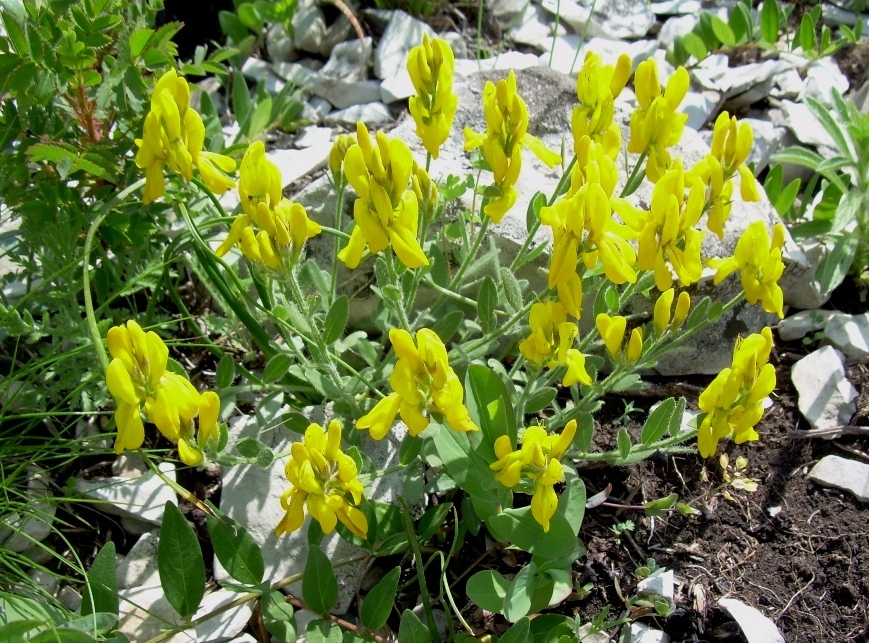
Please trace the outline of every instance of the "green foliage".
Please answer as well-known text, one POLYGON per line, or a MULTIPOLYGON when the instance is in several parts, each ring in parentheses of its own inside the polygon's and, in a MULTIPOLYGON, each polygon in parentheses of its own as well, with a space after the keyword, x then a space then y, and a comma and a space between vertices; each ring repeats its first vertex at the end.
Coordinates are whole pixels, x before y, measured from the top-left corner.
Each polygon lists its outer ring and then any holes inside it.
POLYGON ((189 617, 197 610, 205 591, 205 566, 196 534, 176 505, 167 501, 164 510, 157 553, 157 561, 161 584, 170 605, 183 617, 189 617))
POLYGON ((338 590, 336 578, 331 564, 328 558, 317 545, 311 545, 308 550, 307 561, 304 572, 302 588, 303 597, 308 607, 315 613, 324 614, 333 607, 338 597, 338 590))

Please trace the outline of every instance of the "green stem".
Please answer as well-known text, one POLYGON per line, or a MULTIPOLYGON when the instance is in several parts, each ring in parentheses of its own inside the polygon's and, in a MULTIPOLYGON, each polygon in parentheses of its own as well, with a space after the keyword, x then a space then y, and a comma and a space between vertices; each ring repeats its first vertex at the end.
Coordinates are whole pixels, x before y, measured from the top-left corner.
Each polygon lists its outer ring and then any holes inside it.
MULTIPOLYGON (((502 326, 481 338, 474 340, 464 347, 466 353, 472 351, 497 338, 505 336, 512 326, 526 316, 535 302, 531 301, 515 314, 506 322, 502 326)), ((450 361, 456 360, 457 362, 461 361, 458 355, 454 353, 455 349, 450 354, 450 361)))
POLYGON ((648 155, 648 151, 646 149, 640 156, 619 196, 621 199, 631 195, 639 187, 633 185, 637 180, 638 172, 644 167, 644 163, 648 155))
POLYGON ((420 595, 425 611, 427 621, 427 625, 432 636, 432 640, 439 640, 432 608, 424 574, 424 566, 421 549, 416 539, 416 535, 413 523, 410 514, 410 508, 407 502, 403 497, 399 497, 402 508, 400 513, 406 529, 409 544, 412 550, 417 574, 417 578, 420 589, 420 595))
POLYGON ((106 204, 91 224, 86 237, 84 249, 83 264, 83 288, 87 322, 96 353, 103 370, 107 370, 109 363, 108 355, 104 346, 96 321, 91 293, 90 280, 90 267, 89 262, 95 236, 100 225, 113 208, 146 183, 146 179, 142 178, 121 191, 106 204))
MULTIPOLYGON (((336 234, 334 242, 334 253, 332 265, 331 286, 331 293, 330 303, 334 301, 337 295, 337 283, 339 267, 339 260, 338 256, 340 252, 341 239, 336 234)), ((335 227, 336 231, 342 230, 343 216, 343 203, 346 184, 342 177, 339 185, 336 186, 337 192, 337 199, 335 217, 335 227)))
MULTIPOLYGON (((396 301, 386 297, 388 304, 396 314, 399 320, 399 326, 409 333, 412 333, 412 328, 410 324, 404 304, 400 301, 396 301)), ((390 248, 385 251, 385 260, 391 284, 400 292, 404 292, 400 285, 395 265, 395 259, 390 248)))
POLYGON ((223 218, 229 218, 227 212, 214 193, 198 178, 194 176, 190 181, 199 188, 207 197, 212 203, 223 218))

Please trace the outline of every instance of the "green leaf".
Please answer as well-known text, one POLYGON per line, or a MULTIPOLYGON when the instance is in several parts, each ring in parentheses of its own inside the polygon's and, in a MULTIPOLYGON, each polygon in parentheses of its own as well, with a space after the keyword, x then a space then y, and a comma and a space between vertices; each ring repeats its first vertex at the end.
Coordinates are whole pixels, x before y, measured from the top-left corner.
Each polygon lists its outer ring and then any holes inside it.
MULTIPOLYGON (((834 141, 841 155, 847 158, 852 162, 855 162, 851 149, 846 138, 845 134, 828 109, 822 105, 815 99, 809 96, 805 96, 804 101, 814 117, 819 121, 826 131, 834 141)), ((817 171, 824 173, 820 168, 817 171)))
POLYGON ((501 268, 501 278, 507 303, 516 311, 521 310, 523 306, 523 300, 520 286, 518 281, 513 272, 507 268, 501 268))
POLYGON ((338 598, 338 589, 337 582, 332 565, 328 558, 317 545, 309 547, 308 555, 302 582, 302 592, 304 600, 312 611, 319 614, 325 614, 334 606, 338 598))
POLYGON ((778 41, 779 27, 779 9, 777 0, 764 0, 760 13, 761 31, 762 40, 770 44, 774 44, 778 41))
POLYGON ((851 223, 859 220, 861 210, 866 210, 867 205, 866 200, 868 196, 853 190, 844 195, 836 209, 831 231, 835 234, 843 232, 851 223))
POLYGON ((285 596, 278 590, 272 590, 263 595, 260 601, 260 606, 263 616, 263 623, 268 631, 281 641, 288 642, 296 640, 296 625, 293 606, 287 602, 285 596))
POLYGON ((0 10, 14 18, 19 23, 23 24, 26 22, 27 16, 23 0, 0 0, 0 10))
POLYGON ((565 489, 561 492, 556 513, 566 519, 574 534, 578 534, 582 525, 586 504, 586 489, 583 481, 577 475, 575 468, 569 464, 562 463, 565 477, 565 489))
POLYGON ((445 344, 449 341, 457 331, 465 317, 464 311, 459 310, 453 310, 439 318, 431 328, 441 339, 445 344))
POLYGON ((342 643, 342 631, 339 625, 330 620, 320 619, 316 619, 308 624, 305 635, 308 643, 342 643))
POLYGON ((176 505, 167 500, 164 509, 163 520, 160 532, 157 555, 158 569, 162 587, 168 602, 182 617, 188 617, 195 613, 204 594, 205 586, 205 566, 196 534, 176 505))
POLYGON ((486 276, 481 285, 478 295, 478 309, 479 321, 485 333, 491 332, 494 329, 496 320, 495 312, 498 302, 498 297, 497 288, 491 277, 486 276))
POLYGON ((782 190, 783 176, 783 169, 781 164, 776 164, 775 166, 771 167, 763 184, 764 189, 770 201, 775 201, 780 195, 782 190))
POLYGON ((95 639, 79 630, 62 628, 53 629, 43 632, 29 639, 28 643, 95 643, 95 639))
POLYGON ((263 443, 253 438, 245 438, 236 442, 236 449, 243 457, 255 460, 257 465, 264 467, 269 465, 274 459, 274 453, 263 443))
POLYGON ((485 521, 490 530, 500 538, 511 542, 522 550, 548 559, 557 558, 568 554, 576 546, 577 539, 574 531, 565 518, 557 513, 550 519, 550 532, 544 532, 542 527, 532 516, 530 506, 518 509, 506 509, 499 514, 488 517, 485 521))
POLYGON ((250 534, 237 522, 222 514, 218 517, 210 514, 206 514, 206 519, 215 555, 220 563, 231 577, 241 583, 252 585, 257 585, 262 582, 264 573, 264 559, 259 546, 250 534))
POLYGON ((370 630, 375 630, 384 626, 392 610, 396 597, 401 568, 396 566, 382 578, 371 590, 366 596, 362 604, 360 615, 363 625, 370 630))
POLYGON ((92 636, 100 636, 109 632, 115 628, 119 619, 117 614, 105 612, 96 612, 88 615, 73 619, 63 624, 62 627, 78 630, 92 636))
POLYGON ((779 196, 775 200, 773 204, 778 214, 783 217, 787 216, 793 205, 799 192, 801 185, 801 179, 796 178, 787 185, 781 192, 779 196))
POLYGON ((682 430, 682 423, 687 400, 683 397, 680 397, 677 401, 674 411, 670 419, 670 423, 668 429, 669 434, 673 437, 677 436, 682 430))
POLYGON ((267 97, 258 102, 253 112, 247 128, 247 135, 249 139, 256 138, 270 126, 272 122, 272 114, 273 104, 271 98, 267 97))
POLYGON ((454 505, 450 502, 447 502, 433 506, 426 510, 419 522, 417 530, 418 542, 423 543, 431 539, 444 524, 454 505))
POLYGON ((836 242, 830 254, 821 261, 816 272, 816 277, 820 283, 821 293, 829 292, 844 279, 854 259, 859 242, 859 238, 855 235, 846 234, 840 237, 836 242))
POLYGON ((805 12, 802 17, 799 29, 795 40, 803 50, 803 53, 811 53, 815 48, 814 25, 809 14, 805 12))
POLYGON ((779 151, 772 155, 772 160, 781 163, 789 163, 804 166, 809 168, 815 170, 823 160, 818 154, 804 148, 796 146, 792 146, 779 151))
POLYGON ((292 364, 292 359, 284 353, 277 353, 267 362, 263 375, 263 379, 264 383, 271 383, 276 381, 283 377, 287 372, 292 364))
POLYGON ((411 610, 406 609, 401 616, 398 634, 398 640, 402 643, 431 643, 432 638, 428 628, 411 610))
POLYGON ((732 30, 729 25, 716 15, 713 15, 711 19, 711 29, 717 39, 723 44, 728 47, 733 47, 736 43, 736 38, 732 30))
POLYGON ((535 643, 555 643, 559 642, 562 636, 569 636, 571 641, 575 640, 572 627, 574 620, 564 615, 547 613, 536 616, 530 623, 530 635, 535 643))
POLYGON ((540 212, 542 208, 546 206, 547 202, 546 196, 541 192, 536 192, 529 202, 526 214, 526 231, 530 233, 531 231, 540 220, 540 212))
POLYGON ((645 512, 647 516, 659 516, 663 514, 665 510, 673 508, 676 504, 678 500, 678 494, 674 493, 662 498, 644 503, 645 512))
POLYGON ((660 439, 668 429, 674 411, 676 406, 676 401, 672 398, 668 398, 663 402, 650 414, 645 423, 642 431, 641 442, 643 445, 647 445, 660 439))
POLYGON ((139 57, 151 39, 154 33, 153 29, 141 28, 132 33, 129 40, 130 52, 133 58, 139 57))
POLYGON ((248 124, 251 118, 253 111, 253 107, 251 98, 246 81, 241 73, 237 71, 232 74, 232 108, 240 129, 243 133, 248 131, 248 124))
POLYGON ((531 643, 533 640, 530 635, 530 620, 526 617, 519 620, 502 635, 499 639, 499 643, 531 643))
POLYGON ((537 580, 536 576, 537 568, 536 562, 531 562, 521 569, 511 582, 504 600, 504 615, 510 622, 515 622, 527 615, 531 607, 531 601, 537 586, 537 580))
POLYGON ((702 39, 695 33, 691 32, 682 37, 682 44, 686 52, 695 57, 699 61, 704 60, 708 55, 708 50, 702 39))
POLYGON ((549 406, 555 398, 557 394, 557 389, 550 387, 545 387, 536 391, 527 398, 525 402, 524 413, 529 414, 538 413, 549 406))
POLYGON ((736 43, 743 43, 753 40, 753 32, 750 11, 743 2, 738 2, 732 11, 729 17, 729 25, 732 31, 736 43))
POLYGON ((630 453, 632 448, 632 444, 630 436, 626 428, 625 427, 621 427, 618 432, 617 439, 618 449, 619 453, 622 458, 627 458, 630 453))
POLYGON ((509 436, 512 449, 516 449, 517 431, 513 409, 507 389, 498 375, 489 367, 473 363, 468 368, 466 379, 466 389, 471 393, 467 397, 467 405, 471 416, 481 429, 488 447, 491 452, 492 462, 494 460, 494 444, 496 439, 502 435, 509 436))
POLYGON ((331 344, 338 340, 342 335, 346 326, 349 316, 349 298, 345 295, 338 296, 330 307, 325 319, 323 339, 327 345, 331 344))
POLYGON ((87 616, 99 612, 106 612, 117 615, 119 608, 119 600, 116 576, 116 555, 115 544, 109 540, 100 550, 86 576, 87 581, 82 595, 81 616, 87 616))
POLYGON ((7 624, 0 626, 0 641, 9 641, 9 642, 30 640, 23 636, 31 630, 44 625, 44 621, 29 619, 25 619, 11 622, 7 624))
POLYGON ((216 369, 216 376, 215 376, 217 388, 220 389, 228 387, 232 384, 235 376, 235 361, 232 355, 227 353, 220 360, 216 369))
POLYGON ((502 613, 506 596, 511 582, 498 572, 493 570, 485 570, 476 573, 468 579, 466 586, 466 592, 469 598, 477 605, 485 610, 496 613, 502 613))

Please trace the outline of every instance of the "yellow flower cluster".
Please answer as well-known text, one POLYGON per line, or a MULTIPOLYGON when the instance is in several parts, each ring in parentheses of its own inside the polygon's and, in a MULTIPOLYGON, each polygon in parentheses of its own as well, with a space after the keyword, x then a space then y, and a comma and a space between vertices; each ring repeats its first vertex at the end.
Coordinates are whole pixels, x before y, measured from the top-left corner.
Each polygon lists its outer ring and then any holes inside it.
POLYGON ((228 235, 216 252, 221 257, 236 244, 247 259, 254 262, 264 264, 273 271, 283 269, 285 259, 293 264, 297 261, 306 240, 320 233, 322 229, 320 225, 310 220, 303 206, 282 197, 282 181, 279 168, 266 157, 263 142, 257 141, 249 146, 242 160, 239 175, 239 195, 243 213, 236 217, 228 235))
POLYGON ((409 186, 414 167, 412 152, 402 140, 387 137, 383 132, 377 132, 374 145, 364 123, 357 123, 356 142, 348 147, 343 158, 343 173, 359 197, 354 204, 354 219, 356 223, 347 246, 338 255, 349 269, 357 268, 367 247, 371 254, 376 254, 391 246, 399 260, 409 268, 417 268, 429 263, 417 239, 419 220, 419 207, 416 193, 409 186))
POLYGON ((776 381, 775 369, 768 361, 773 343, 771 330, 767 327, 758 334, 753 334, 736 344, 731 367, 723 369, 697 400, 700 409, 706 413, 699 428, 698 447, 702 457, 709 457, 716 452, 718 440, 731 435, 736 443, 758 440, 759 436, 754 428, 763 415, 762 401, 774 390, 776 381))
POLYGON ((592 381, 585 368, 585 356, 572 345, 579 332, 577 324, 567 321, 567 311, 562 303, 555 301, 541 303, 535 303, 531 308, 529 319, 531 334, 519 344, 520 351, 525 358, 539 366, 545 365, 549 368, 554 368, 560 365, 568 367, 562 383, 564 387, 577 383, 590 385, 592 381))
POLYGON ((528 478, 534 487, 531 505, 533 518, 543 527, 544 533, 550 530, 550 521, 557 509, 558 497, 554 489, 554 485, 565 480, 561 459, 572 443, 577 429, 576 420, 570 420, 559 435, 549 435, 542 426, 531 426, 526 429, 522 438, 521 447, 513 452, 509 436, 503 435, 496 439, 494 446, 495 455, 499 459, 490 465, 490 469, 497 472, 494 478, 507 488, 516 487, 523 478, 528 478))
POLYGON ((622 350, 627 326, 627 319, 622 316, 611 316, 605 313, 599 313, 596 318, 596 325, 605 346, 612 357, 630 363, 635 362, 641 356, 643 343, 643 333, 641 328, 637 327, 632 330, 627 346, 622 350))
POLYGON ((295 531, 303 525, 305 511, 321 525, 324 534, 333 533, 339 520, 356 536, 363 538, 367 535, 368 525, 366 517, 358 508, 362 501, 363 488, 355 461, 341 450, 341 424, 336 420, 331 420, 327 431, 314 422, 306 429, 303 441, 292 443, 291 455, 285 466, 285 474, 292 486, 282 494, 281 504, 286 513, 275 529, 276 536, 295 531))
POLYGON ((657 63, 652 57, 639 64, 634 76, 636 96, 640 107, 631 116, 628 152, 635 154, 648 153, 646 168, 646 176, 654 183, 671 167, 671 159, 668 148, 678 143, 681 138, 688 116, 676 111, 687 93, 690 85, 690 77, 684 67, 680 67, 671 75, 663 92, 658 78, 657 63))
POLYGON ((764 221, 755 221, 748 226, 737 243, 733 256, 708 260, 709 265, 717 270, 714 279, 716 286, 734 271, 739 270, 746 299, 751 305, 760 301, 765 312, 777 314, 784 319, 783 304, 783 293, 778 281, 784 270, 782 255, 785 237, 785 228, 780 222, 774 228, 771 240, 764 221))
POLYGON ((356 429, 369 429, 372 439, 379 440, 386 435, 399 412, 411 435, 415 436, 425 430, 431 420, 428 414, 438 414, 453 430, 465 432, 478 430, 463 402, 464 392, 461 382, 449 364, 445 346, 437 334, 431 329, 423 328, 416 333, 416 344, 408 332, 402 329, 390 329, 389 336, 398 359, 389 380, 394 392, 379 401, 371 411, 356 422, 356 429))
POLYGON ((147 204, 161 197, 165 191, 164 164, 187 180, 192 180, 194 166, 198 169, 204 183, 216 194, 222 194, 234 186, 234 182, 224 174, 235 171, 235 161, 229 157, 203 150, 205 131, 201 116, 193 109, 189 107, 190 91, 187 81, 172 69, 165 73, 157 82, 151 100, 151 108, 145 119, 142 139, 134 140, 139 149, 135 158, 136 165, 144 170, 147 178, 142 200, 147 204))
POLYGON ((523 149, 527 147, 548 166, 552 167, 561 161, 560 155, 547 148, 538 138, 528 132, 528 111, 524 101, 518 92, 515 74, 511 69, 507 79, 500 79, 497 85, 487 80, 483 93, 483 107, 487 130, 483 133, 474 132, 467 126, 464 130, 465 142, 464 147, 466 151, 481 148, 482 155, 492 169, 494 176, 494 184, 490 189, 497 194, 483 209, 496 225, 514 204, 518 195, 515 185, 520 175, 523 149))
POLYGON ((613 121, 614 113, 614 101, 625 87, 631 71, 631 59, 625 54, 620 55, 615 66, 603 65, 601 55, 588 51, 583 66, 578 75, 576 89, 579 105, 573 108, 571 122, 575 151, 580 150, 580 140, 585 136, 602 145, 604 151, 611 159, 616 159, 621 149, 621 128, 613 121))
POLYGON ((113 327, 108 331, 107 342, 112 359, 106 371, 107 386, 117 403, 115 416, 118 432, 114 447, 116 453, 141 447, 144 441, 144 426, 142 414, 167 438, 178 446, 179 456, 186 465, 199 465, 204 459, 203 450, 215 446, 218 436, 219 397, 211 390, 200 395, 189 381, 181 375, 167 371, 168 348, 154 331, 145 332, 134 320, 129 320, 126 325, 113 327), (198 417, 198 433, 193 420, 198 417))
POLYGON ((668 332, 674 332, 679 329, 687 317, 690 309, 690 296, 686 291, 680 292, 676 305, 675 311, 671 314, 673 302, 675 295, 675 289, 671 288, 661 293, 654 306, 653 323, 659 337, 668 332))
POLYGON ((409 99, 408 108, 416 124, 416 132, 426 150, 437 160, 440 147, 448 139, 458 102, 457 96, 452 92, 454 65, 453 53, 448 43, 440 38, 431 39, 424 33, 423 43, 410 51, 407 62, 407 69, 417 94, 409 99))

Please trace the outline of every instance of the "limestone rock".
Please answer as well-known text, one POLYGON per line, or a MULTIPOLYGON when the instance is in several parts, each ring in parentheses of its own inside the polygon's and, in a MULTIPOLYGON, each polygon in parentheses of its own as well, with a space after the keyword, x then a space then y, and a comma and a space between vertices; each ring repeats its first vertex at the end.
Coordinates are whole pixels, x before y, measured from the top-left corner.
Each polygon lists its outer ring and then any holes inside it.
MULTIPOLYGON (((821 124, 811 113, 806 105, 789 101, 782 101, 780 107, 787 125, 801 143, 811 146, 823 146, 831 148, 836 148, 834 141, 821 124)), ((835 118, 835 114, 830 111, 830 116, 835 118)))
POLYGON ((142 535, 129 551, 124 559, 116 568, 116 576, 119 589, 123 589, 160 584, 159 574, 157 566, 157 549, 159 541, 159 532, 155 530, 142 535))
POLYGON ((355 130, 356 124, 359 120, 367 125, 384 125, 393 122, 393 117, 387 106, 378 101, 365 104, 352 106, 345 109, 330 112, 323 120, 324 124, 332 126, 337 125, 342 125, 350 129, 355 130))
POLYGON ((435 33, 427 24, 399 10, 395 10, 388 25, 381 38, 376 51, 374 61, 374 73, 377 78, 383 79, 395 75, 398 71, 406 66, 407 57, 410 50, 422 43, 424 34, 434 37, 435 33))
POLYGON ((364 41, 352 40, 340 43, 332 49, 327 62, 319 71, 323 75, 333 79, 347 82, 368 80, 368 68, 372 52, 372 40, 369 36, 364 41))
POLYGON ((516 25, 510 33, 512 40, 517 43, 524 44, 545 52, 553 36, 561 36, 566 35, 567 31, 561 23, 554 34, 555 24, 551 16, 544 11, 540 6, 530 3, 517 21, 516 25))
POLYGON ((670 643, 670 638, 665 632, 652 628, 641 622, 633 622, 630 626, 630 643, 670 643))
POLYGON ((816 429, 833 429, 849 423, 856 410, 855 400, 858 393, 851 383, 847 380, 840 353, 831 346, 826 346, 797 361, 792 368, 792 381, 798 393, 798 405, 801 412, 812 427, 816 429))
POLYGON ((37 465, 31 464, 26 469, 27 486, 22 498, 29 500, 26 508, 0 515, 0 547, 16 552, 23 552, 44 540, 50 535, 56 512, 56 505, 50 501, 51 493, 51 481, 46 471, 37 465))
POLYGON ((815 331, 823 330, 831 319, 841 314, 835 311, 819 310, 803 310, 791 316, 787 317, 778 324, 778 333, 780 338, 785 341, 791 341, 800 339, 815 331))
POLYGON ((822 486, 835 488, 847 491, 863 502, 869 502, 869 464, 854 460, 844 458, 834 455, 827 455, 814 465, 808 475, 809 479, 822 486))
POLYGON ((337 109, 341 110, 356 105, 360 105, 380 101, 382 95, 380 83, 372 80, 352 81, 326 79, 308 88, 313 94, 326 100, 337 109))
POLYGON ((673 570, 664 570, 640 581, 637 586, 637 591, 639 595, 652 596, 659 596, 671 602, 674 597, 674 588, 675 580, 673 570))
POLYGON ((737 623, 745 636, 748 643, 785 643, 785 639, 777 628, 774 622, 763 614, 759 610, 736 599, 728 598, 719 599, 719 604, 737 623))
POLYGON ((869 312, 859 315, 852 315, 838 314, 831 318, 825 326, 826 339, 844 354, 846 358, 863 363, 869 361, 869 312))
POLYGON ((833 89, 841 95, 846 93, 849 88, 848 78, 841 72, 834 60, 830 58, 822 58, 812 63, 806 71, 805 84, 805 96, 811 97, 827 107, 833 107, 833 89))
MULTIPOLYGON (((98 505, 100 509, 112 514, 137 518, 158 525, 162 523, 163 511, 166 501, 177 503, 175 494, 154 472, 149 471, 141 476, 129 478, 113 477, 87 480, 79 478, 75 481, 76 491, 91 499, 99 500, 105 503, 98 505)), ((173 480, 175 476, 175 466, 170 461, 159 464, 160 470, 173 480)))
POLYGON ((541 64, 549 66, 553 69, 567 75, 576 76, 582 67, 586 52, 591 51, 600 54, 605 64, 613 64, 623 52, 631 58, 634 69, 642 61, 653 55, 658 47, 657 40, 642 40, 631 43, 600 38, 591 38, 578 50, 581 36, 570 34, 565 36, 555 37, 554 50, 549 44, 546 48, 546 52, 540 56, 541 64))
POLYGON ((657 36, 658 41, 663 49, 670 49, 678 37, 684 36, 692 31, 699 21, 699 14, 690 13, 686 15, 668 19, 661 28, 657 36))

